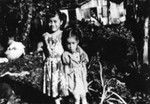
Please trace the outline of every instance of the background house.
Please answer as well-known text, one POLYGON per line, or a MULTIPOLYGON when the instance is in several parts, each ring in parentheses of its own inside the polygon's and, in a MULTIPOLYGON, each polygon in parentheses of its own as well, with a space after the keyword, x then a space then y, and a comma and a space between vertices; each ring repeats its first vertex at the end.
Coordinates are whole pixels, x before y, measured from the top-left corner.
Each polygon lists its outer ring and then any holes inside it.
POLYGON ((68 18, 67 17, 67 21, 71 20, 71 21, 76 19, 81 21, 82 19, 89 20, 90 20, 91 17, 93 17, 97 20, 102 22, 103 25, 112 24, 117 24, 121 22, 124 22, 126 19, 126 11, 124 5, 124 1, 123 1, 118 4, 114 2, 105 0, 86 0, 85 2, 78 4, 76 5, 78 6, 71 8, 73 7, 62 9, 63 12, 65 12, 68 18))

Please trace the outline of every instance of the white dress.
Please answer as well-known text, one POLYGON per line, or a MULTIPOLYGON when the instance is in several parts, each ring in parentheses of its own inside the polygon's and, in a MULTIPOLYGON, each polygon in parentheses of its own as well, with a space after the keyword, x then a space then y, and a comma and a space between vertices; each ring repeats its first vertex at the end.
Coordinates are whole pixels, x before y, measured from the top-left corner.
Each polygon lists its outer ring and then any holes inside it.
MULTIPOLYGON (((79 47, 78 46, 78 50, 77 53, 73 54, 69 53, 70 52, 65 51, 62 56, 62 61, 64 66, 65 78, 66 78, 65 81, 66 89, 68 90, 64 90, 70 92, 76 95, 83 96, 85 96, 87 91, 87 79, 86 81, 87 74, 86 63, 88 62, 88 58, 86 53, 79 47)), ((67 92, 63 92, 66 94, 67 94, 67 92)))
POLYGON ((61 43, 61 39, 62 31, 58 31, 57 33, 53 34, 45 34, 47 35, 49 40, 48 44, 51 50, 51 52, 48 52, 45 47, 45 56, 46 56, 44 64, 44 68, 43 85, 43 93, 45 93, 49 96, 56 97, 59 95, 59 87, 61 72, 62 65, 61 60, 61 56, 63 52, 63 48, 61 43))

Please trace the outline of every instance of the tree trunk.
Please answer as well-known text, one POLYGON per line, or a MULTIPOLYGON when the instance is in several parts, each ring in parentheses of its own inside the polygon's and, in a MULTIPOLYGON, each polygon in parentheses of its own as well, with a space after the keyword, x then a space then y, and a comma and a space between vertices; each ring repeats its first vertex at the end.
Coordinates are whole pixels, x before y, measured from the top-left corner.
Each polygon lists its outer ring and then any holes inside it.
POLYGON ((149 32, 148 34, 149 30, 149 18, 148 16, 145 20, 144 29, 144 41, 143 54, 143 63, 145 64, 149 64, 148 55, 148 46, 149 36, 149 32))

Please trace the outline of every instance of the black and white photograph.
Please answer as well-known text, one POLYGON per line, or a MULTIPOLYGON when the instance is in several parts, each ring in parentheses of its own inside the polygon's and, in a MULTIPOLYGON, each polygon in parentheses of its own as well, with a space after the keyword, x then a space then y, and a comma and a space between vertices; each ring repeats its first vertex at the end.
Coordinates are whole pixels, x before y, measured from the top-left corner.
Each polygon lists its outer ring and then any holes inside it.
POLYGON ((0 0, 0 104, 150 104, 150 42, 149 38, 150 32, 150 0, 0 0))

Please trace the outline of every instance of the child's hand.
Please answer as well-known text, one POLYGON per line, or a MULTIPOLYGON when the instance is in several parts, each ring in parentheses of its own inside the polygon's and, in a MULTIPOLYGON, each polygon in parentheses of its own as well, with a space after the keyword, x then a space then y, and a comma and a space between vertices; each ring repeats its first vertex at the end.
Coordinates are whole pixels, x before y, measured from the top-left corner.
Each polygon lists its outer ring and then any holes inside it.
POLYGON ((43 35, 43 37, 45 37, 49 35, 48 31, 47 33, 46 31, 43 35))
POLYGON ((43 34, 44 42, 45 40, 46 44, 48 43, 49 33, 47 32, 43 34))
POLYGON ((62 60, 63 64, 69 64, 69 60, 70 61, 68 52, 64 52, 62 56, 62 60))
POLYGON ((51 50, 49 44, 50 44, 49 41, 50 43, 49 38, 49 33, 47 32, 43 34, 43 37, 46 44, 46 46, 50 54, 51 50))
POLYGON ((39 42, 37 45, 37 50, 35 51, 39 52, 43 51, 43 42, 39 42))

